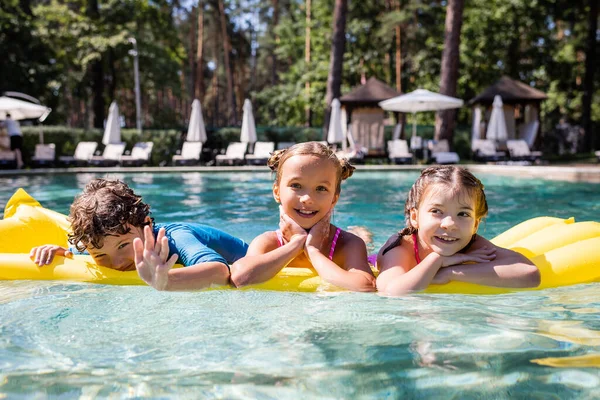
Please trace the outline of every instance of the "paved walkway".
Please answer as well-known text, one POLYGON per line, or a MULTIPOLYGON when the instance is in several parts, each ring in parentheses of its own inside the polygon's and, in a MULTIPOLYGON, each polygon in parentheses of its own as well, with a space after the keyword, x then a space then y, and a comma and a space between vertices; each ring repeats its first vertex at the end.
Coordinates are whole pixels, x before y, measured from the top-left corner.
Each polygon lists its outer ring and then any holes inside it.
MULTIPOLYGON (((506 176, 512 176, 563 181, 600 183, 600 165, 587 164, 579 165, 550 166, 492 165, 476 164, 464 164, 460 165, 476 173, 487 173, 506 176)), ((239 171, 258 172, 267 172, 268 168, 264 166, 208 167, 200 166, 178 167, 168 166, 164 167, 121 167, 99 168, 92 167, 76 168, 50 168, 19 170, 0 170, 0 177, 54 174, 97 173, 147 173, 200 172, 213 173, 239 171)), ((357 172, 364 171, 386 171, 421 170, 428 165, 357 165, 357 172)))

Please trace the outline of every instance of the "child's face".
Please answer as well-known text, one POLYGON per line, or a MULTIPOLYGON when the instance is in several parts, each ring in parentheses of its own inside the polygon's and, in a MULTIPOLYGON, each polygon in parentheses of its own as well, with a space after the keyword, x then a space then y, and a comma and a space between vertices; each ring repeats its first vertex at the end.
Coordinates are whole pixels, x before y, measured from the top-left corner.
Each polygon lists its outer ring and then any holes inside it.
POLYGON ((332 161, 324 158, 311 155, 295 155, 286 160, 282 166, 282 171, 279 185, 275 184, 273 190, 274 199, 281 203, 284 212, 303 228, 309 229, 325 216, 334 206, 338 199, 339 195, 335 193, 337 181, 336 168, 332 161))
POLYGON ((465 191, 457 192, 448 187, 442 186, 427 188, 418 208, 411 210, 410 221, 413 226, 418 229, 419 244, 427 251, 437 253, 444 256, 451 256, 464 248, 470 241, 472 237, 477 231, 479 221, 476 217, 474 199, 465 191))
POLYGON ((143 227, 136 227, 129 225, 130 230, 127 234, 108 235, 104 237, 102 248, 94 248, 87 245, 87 250, 98 265, 120 271, 132 271, 136 269, 134 257, 133 241, 136 237, 144 241, 143 227))

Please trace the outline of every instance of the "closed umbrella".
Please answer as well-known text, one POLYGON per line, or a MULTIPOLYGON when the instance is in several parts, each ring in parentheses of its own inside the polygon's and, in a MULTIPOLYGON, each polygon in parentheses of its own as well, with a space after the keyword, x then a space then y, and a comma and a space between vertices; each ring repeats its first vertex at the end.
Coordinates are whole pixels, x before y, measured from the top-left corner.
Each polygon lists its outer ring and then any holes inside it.
POLYGON ((498 141, 507 141, 507 130, 505 118, 501 96, 497 95, 494 98, 492 110, 488 124, 486 134, 486 139, 490 139, 498 141))
POLYGON ((463 100, 422 89, 417 89, 415 91, 380 102, 379 106, 385 110, 390 111, 409 113, 413 113, 413 124, 412 135, 416 136, 416 113, 426 111, 437 111, 449 109, 459 108, 464 104, 463 100))
POLYGON ((192 108, 186 139, 186 141, 191 142, 206 142, 207 136, 203 119, 200 100, 196 99, 195 98, 192 104, 192 108))
POLYGON ((102 142, 104 145, 121 143, 121 136, 118 105, 114 100, 109 107, 109 114, 106 123, 103 137, 102 142))
POLYGON ((257 141, 257 135, 256 131, 255 122, 252 109, 252 105, 249 99, 245 99, 243 107, 243 115, 241 133, 240 141, 248 143, 251 145, 257 141))
POLYGON ((344 142, 344 134, 342 126, 341 111, 341 105, 339 99, 333 99, 331 106, 331 112, 328 133, 327 138, 327 142, 331 144, 344 142))
POLYGON ((482 116, 481 109, 479 106, 475 106, 473 109, 472 136, 471 134, 472 144, 476 140, 482 139, 481 138, 481 120, 482 116))

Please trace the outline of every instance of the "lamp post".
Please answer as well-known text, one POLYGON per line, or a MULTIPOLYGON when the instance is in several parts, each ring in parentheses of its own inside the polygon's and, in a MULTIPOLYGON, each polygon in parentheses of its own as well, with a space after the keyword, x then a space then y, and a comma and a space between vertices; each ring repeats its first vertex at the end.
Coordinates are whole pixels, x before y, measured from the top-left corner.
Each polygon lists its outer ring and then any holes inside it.
POLYGON ((135 91, 136 113, 136 129, 141 136, 142 130, 141 107, 140 90, 139 77, 138 54, 137 43, 136 39, 132 37, 127 40, 133 45, 133 49, 129 50, 128 54, 133 55, 134 67, 134 77, 135 91))

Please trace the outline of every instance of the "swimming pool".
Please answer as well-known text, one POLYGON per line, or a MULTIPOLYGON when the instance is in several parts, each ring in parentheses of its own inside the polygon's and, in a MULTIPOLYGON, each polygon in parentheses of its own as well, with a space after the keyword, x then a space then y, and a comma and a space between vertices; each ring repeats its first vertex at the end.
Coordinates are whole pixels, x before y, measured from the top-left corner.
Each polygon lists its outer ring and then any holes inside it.
MULTIPOLYGON (((188 293, 162 293, 146 287, 124 287, 25 281, 0 283, 0 397, 17 398, 43 397, 268 398, 546 398, 599 397, 600 287, 596 284, 494 296, 439 295, 418 294, 393 299, 358 293, 318 294, 228 291, 188 293)), ((271 174, 265 173, 112 174, 128 182, 151 205, 156 221, 198 221, 217 226, 248 241, 263 231, 276 228, 278 217, 270 192, 271 174)), ((491 214, 479 231, 488 238, 527 218, 546 215, 598 221, 600 185, 549 182, 478 174, 485 184, 491 214)), ((371 229, 377 247, 403 223, 402 211, 404 196, 419 172, 358 172, 345 183, 333 221, 340 226, 363 225, 371 229)), ((0 178, 0 203, 2 207, 17 187, 23 187, 47 207, 67 214, 70 202, 88 180, 99 175, 82 174, 11 178, 0 178)))

